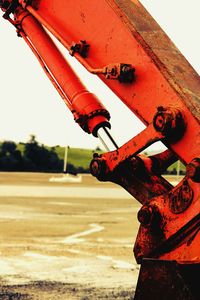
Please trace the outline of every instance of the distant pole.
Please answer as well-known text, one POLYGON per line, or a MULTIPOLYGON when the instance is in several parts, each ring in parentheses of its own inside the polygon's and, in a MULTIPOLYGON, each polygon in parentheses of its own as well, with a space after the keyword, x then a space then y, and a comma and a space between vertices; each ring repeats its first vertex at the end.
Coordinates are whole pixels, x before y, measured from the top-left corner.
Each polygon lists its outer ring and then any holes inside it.
POLYGON ((177 163, 177 181, 179 179, 180 173, 180 160, 178 160, 177 163))
POLYGON ((66 146, 65 149, 64 158, 64 162, 63 173, 66 173, 67 169, 67 162, 68 150, 68 146, 66 146))

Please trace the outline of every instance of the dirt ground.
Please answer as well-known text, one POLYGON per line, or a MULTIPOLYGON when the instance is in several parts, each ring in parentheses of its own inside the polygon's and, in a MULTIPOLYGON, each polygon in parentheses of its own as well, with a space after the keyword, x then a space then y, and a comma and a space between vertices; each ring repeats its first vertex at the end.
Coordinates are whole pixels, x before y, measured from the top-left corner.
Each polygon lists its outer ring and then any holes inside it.
POLYGON ((79 299, 83 300, 94 299, 132 299, 133 297, 139 271, 139 266, 135 263, 132 250, 138 227, 137 212, 140 206, 128 193, 119 187, 110 183, 100 183, 89 175, 83 175, 81 183, 68 183, 48 182, 54 174, 21 173, 0 173, 0 300, 20 299, 49 300, 56 299, 61 300, 79 299))
POLYGON ((139 269, 134 260, 132 249, 138 226, 136 215, 139 206, 137 202, 132 200, 130 195, 119 187, 110 183, 99 183, 92 177, 84 174, 82 183, 65 183, 49 182, 50 178, 56 175, 48 174, 24 173, 0 173, 0 299, 49 299, 83 299, 132 299, 139 269))

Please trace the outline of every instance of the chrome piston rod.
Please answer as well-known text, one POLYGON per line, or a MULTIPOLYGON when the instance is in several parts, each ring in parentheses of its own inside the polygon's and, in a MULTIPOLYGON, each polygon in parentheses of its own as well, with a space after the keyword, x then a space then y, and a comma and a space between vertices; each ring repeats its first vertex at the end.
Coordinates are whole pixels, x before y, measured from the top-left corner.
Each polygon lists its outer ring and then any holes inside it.
POLYGON ((106 127, 102 127, 98 130, 97 135, 98 137, 102 143, 106 150, 107 151, 111 151, 115 150, 119 148, 117 144, 111 135, 109 131, 106 127))

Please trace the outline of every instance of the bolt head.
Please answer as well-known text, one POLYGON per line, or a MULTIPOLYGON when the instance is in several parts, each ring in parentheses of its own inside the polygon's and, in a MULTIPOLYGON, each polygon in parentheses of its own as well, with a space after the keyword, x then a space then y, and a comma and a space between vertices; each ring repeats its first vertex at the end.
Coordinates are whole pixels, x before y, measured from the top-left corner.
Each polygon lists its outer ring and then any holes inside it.
POLYGON ((90 171, 92 175, 98 179, 103 181, 105 179, 106 173, 106 164, 104 160, 96 158, 91 161, 90 167, 90 171))
POLYGON ((154 117, 153 122, 154 127, 156 131, 160 132, 172 141, 176 141, 177 140, 182 136, 183 132, 184 132, 185 126, 184 120, 181 111, 178 109, 174 109, 161 107, 157 107, 157 112, 154 117))
POLYGON ((134 81, 135 77, 135 69, 132 65, 128 64, 120 64, 120 73, 118 78, 120 83, 132 83, 134 81))
POLYGON ((93 162, 90 167, 91 174, 96 177, 98 176, 99 170, 99 166, 98 161, 93 161, 93 162))
POLYGON ((139 211, 138 214, 138 220, 142 225, 146 226, 150 225, 153 217, 153 211, 152 207, 144 205, 139 211))
POLYGON ((165 120, 163 116, 162 115, 158 115, 155 120, 155 126, 157 130, 162 132, 164 128, 165 122, 165 120))

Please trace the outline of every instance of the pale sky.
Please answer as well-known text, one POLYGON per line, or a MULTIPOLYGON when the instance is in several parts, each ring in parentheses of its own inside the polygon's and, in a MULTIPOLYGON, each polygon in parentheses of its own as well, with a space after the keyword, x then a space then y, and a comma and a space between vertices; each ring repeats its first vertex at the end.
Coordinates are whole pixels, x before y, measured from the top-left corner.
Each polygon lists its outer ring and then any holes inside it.
MULTIPOLYGON (((15 30, 8 22, 1 18, 0 21, 1 55, 0 72, 1 92, 0 103, 0 140, 10 140, 26 142, 31 134, 35 134, 39 142, 49 145, 69 145, 73 147, 94 148, 98 145, 101 145, 99 140, 82 131, 79 126, 75 123, 71 114, 67 109, 52 85, 47 79, 37 61, 22 39, 16 37, 15 30)), ((200 72, 200 45, 199 36, 200 20, 199 16, 200 6, 200 0, 171 0, 167 1, 153 0, 141 0, 143 4, 157 21, 193 66, 199 74, 200 72)), ((67 57, 81 77, 89 90, 95 93, 108 109, 111 115, 112 133, 119 145, 121 145, 142 130, 144 127, 141 123, 101 81, 94 75, 89 74, 65 51, 67 57)))

